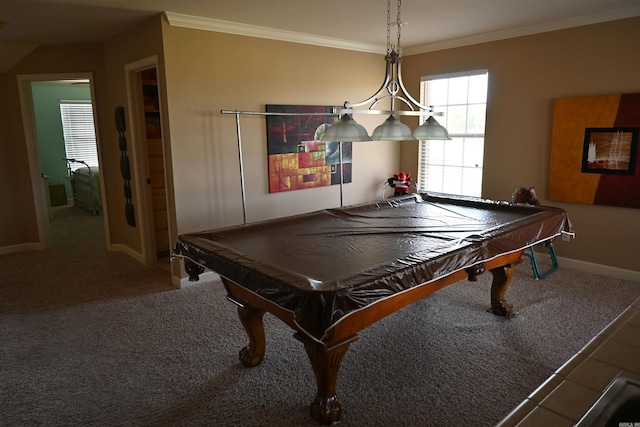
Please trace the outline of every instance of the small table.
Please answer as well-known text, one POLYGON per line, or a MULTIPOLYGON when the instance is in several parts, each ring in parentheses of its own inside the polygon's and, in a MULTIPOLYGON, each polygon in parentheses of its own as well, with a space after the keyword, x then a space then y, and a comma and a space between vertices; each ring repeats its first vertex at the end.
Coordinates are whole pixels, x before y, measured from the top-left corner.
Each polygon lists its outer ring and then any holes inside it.
POLYGON ((240 351, 240 362, 249 367, 258 365, 265 355, 264 312, 270 312, 295 330, 294 336, 304 344, 317 381, 317 394, 310 407, 312 417, 324 425, 341 419, 342 407, 336 394, 336 383, 342 359, 352 342, 358 339, 358 332, 411 303, 448 285, 464 279, 475 280, 477 275, 489 269, 493 277, 490 299, 491 309, 496 315, 511 316, 513 307, 503 297, 511 279, 513 266, 520 262, 525 248, 574 231, 565 211, 559 208, 518 205, 475 198, 436 194, 420 194, 219 229, 181 235, 176 242, 173 255, 182 258, 191 280, 196 280, 205 268, 219 273, 231 301, 237 304, 240 320, 249 338, 249 344, 240 351))

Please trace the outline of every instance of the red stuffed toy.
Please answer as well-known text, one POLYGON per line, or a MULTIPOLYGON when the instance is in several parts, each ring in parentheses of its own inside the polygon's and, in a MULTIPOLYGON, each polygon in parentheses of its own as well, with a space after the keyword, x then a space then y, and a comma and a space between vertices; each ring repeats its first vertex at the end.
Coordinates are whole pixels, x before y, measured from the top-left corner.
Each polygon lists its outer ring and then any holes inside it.
POLYGON ((408 194, 411 183, 410 173, 401 172, 395 175, 387 180, 390 187, 394 188, 394 196, 400 196, 408 194))

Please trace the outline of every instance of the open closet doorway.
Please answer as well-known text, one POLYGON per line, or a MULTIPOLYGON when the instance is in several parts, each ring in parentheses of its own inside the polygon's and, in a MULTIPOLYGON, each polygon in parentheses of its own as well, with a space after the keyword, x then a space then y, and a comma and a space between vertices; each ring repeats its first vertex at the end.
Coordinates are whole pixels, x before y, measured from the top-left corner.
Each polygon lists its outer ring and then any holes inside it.
POLYGON ((126 76, 130 119, 134 151, 134 172, 135 192, 137 196, 137 217, 139 221, 144 260, 148 264, 158 264, 170 267, 170 253, 172 244, 169 228, 171 224, 168 193, 172 187, 171 182, 170 169, 167 165, 170 158, 163 133, 163 123, 160 87, 158 72, 157 57, 154 56, 126 65, 126 76))
POLYGON ((35 206, 37 216, 40 245, 42 249, 53 246, 86 245, 108 247, 106 228, 106 207, 103 202, 103 182, 100 172, 99 149, 93 100, 92 74, 79 74, 19 76, 20 95, 35 206))

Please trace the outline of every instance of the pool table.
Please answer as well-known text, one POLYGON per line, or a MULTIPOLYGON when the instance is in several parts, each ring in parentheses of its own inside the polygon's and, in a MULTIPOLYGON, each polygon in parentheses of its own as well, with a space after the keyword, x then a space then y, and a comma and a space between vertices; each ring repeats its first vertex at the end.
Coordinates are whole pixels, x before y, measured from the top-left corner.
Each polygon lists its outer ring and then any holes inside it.
POLYGON ((512 307, 505 299, 505 292, 511 280, 513 266, 521 261, 524 250, 531 246, 552 240, 563 233, 573 234, 572 225, 565 211, 559 208, 522 205, 476 198, 429 193, 423 193, 231 227, 179 235, 172 255, 182 258, 190 280, 197 280, 206 268, 220 275, 230 300, 238 306, 239 318, 249 338, 249 344, 240 351, 240 360, 246 366, 257 366, 265 356, 264 312, 272 313, 296 331, 294 336, 303 343, 317 381, 317 394, 310 406, 311 417, 324 425, 341 419, 342 407, 336 394, 336 383, 342 359, 352 342, 358 339, 358 332, 405 306, 448 285, 464 279, 475 280, 476 276, 488 269, 493 276, 489 303, 494 314, 504 316, 512 315, 512 307))

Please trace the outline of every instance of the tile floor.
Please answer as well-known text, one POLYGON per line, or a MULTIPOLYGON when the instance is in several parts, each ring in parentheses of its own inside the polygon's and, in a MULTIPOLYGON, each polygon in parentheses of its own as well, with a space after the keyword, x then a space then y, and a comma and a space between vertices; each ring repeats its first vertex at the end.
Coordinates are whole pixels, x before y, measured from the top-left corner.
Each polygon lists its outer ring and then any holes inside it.
POLYGON ((569 427, 575 425, 592 407, 611 383, 618 377, 627 377, 640 382, 640 299, 638 299, 559 369, 501 422, 497 427, 569 427))

